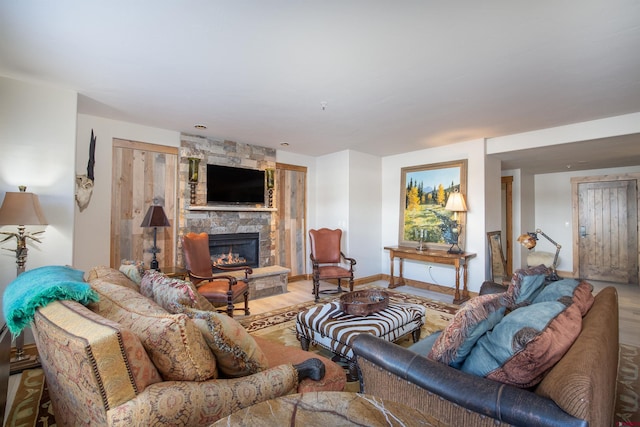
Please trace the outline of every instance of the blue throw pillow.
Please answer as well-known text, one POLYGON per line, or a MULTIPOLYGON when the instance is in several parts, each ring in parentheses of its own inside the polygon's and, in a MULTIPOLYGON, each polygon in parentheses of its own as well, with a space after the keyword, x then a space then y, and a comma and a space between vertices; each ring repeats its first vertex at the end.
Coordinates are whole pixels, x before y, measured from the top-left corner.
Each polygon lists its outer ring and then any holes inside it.
POLYGON ((549 301, 518 308, 504 317, 501 322, 479 339, 462 366, 461 371, 499 381, 523 388, 527 388, 537 384, 554 364, 563 356, 579 335, 582 325, 582 318, 578 304, 566 305, 557 301, 549 301))
POLYGON ((537 294, 544 288, 546 276, 549 271, 543 264, 539 266, 526 269, 519 269, 514 274, 510 285, 507 291, 511 296, 516 307, 529 304, 534 300, 537 294))

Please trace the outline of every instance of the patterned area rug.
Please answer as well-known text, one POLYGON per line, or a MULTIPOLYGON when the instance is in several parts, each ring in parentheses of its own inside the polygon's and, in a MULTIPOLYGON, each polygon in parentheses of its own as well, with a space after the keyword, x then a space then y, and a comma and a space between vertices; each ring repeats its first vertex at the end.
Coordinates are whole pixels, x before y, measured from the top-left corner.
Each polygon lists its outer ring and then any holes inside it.
POLYGON ((55 427, 56 425, 55 419, 44 377, 44 373, 42 369, 32 369, 23 371, 21 376, 20 381, 12 407, 9 412, 5 421, 6 427, 13 426, 30 427, 34 426, 55 427))

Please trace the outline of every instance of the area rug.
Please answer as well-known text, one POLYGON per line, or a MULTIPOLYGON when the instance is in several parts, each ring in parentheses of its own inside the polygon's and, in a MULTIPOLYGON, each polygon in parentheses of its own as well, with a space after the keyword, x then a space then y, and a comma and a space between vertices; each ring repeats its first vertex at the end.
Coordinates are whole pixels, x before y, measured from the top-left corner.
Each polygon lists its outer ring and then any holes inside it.
POLYGON ((43 370, 38 368, 23 371, 21 376, 19 385, 11 408, 5 421, 5 426, 35 427, 33 426, 55 427, 56 424, 44 376, 43 370))

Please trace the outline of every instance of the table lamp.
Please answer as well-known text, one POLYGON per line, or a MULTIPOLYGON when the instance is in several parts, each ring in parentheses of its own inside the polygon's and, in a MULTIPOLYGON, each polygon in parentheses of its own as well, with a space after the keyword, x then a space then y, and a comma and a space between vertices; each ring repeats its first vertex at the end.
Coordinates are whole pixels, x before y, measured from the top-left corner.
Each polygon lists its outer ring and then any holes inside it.
POLYGON ((448 253, 457 254, 464 252, 459 246, 459 237, 461 233, 462 226, 458 220, 458 212, 467 212, 467 207, 463 195, 457 191, 450 193, 444 210, 454 211, 453 221, 453 225, 450 230, 452 235, 452 244, 451 248, 447 251, 448 253))
POLYGON ((162 207, 158 205, 151 205, 149 208, 140 226, 146 228, 153 227, 153 246, 151 250, 153 254, 153 258, 150 265, 150 268, 157 271, 160 271, 156 255, 159 250, 157 246, 157 227, 167 227, 171 225, 162 207))
MULTIPOLYGON (((37 195, 26 191, 26 186, 19 186, 19 192, 7 192, 0 208, 0 226, 10 225, 17 226, 17 232, 0 232, 0 234, 7 236, 0 242, 4 242, 12 238, 16 238, 17 244, 16 250, 7 249, 16 252, 17 276, 24 272, 28 254, 27 241, 29 239, 41 243, 37 235, 42 234, 44 230, 31 233, 25 232, 25 226, 29 225, 47 225, 47 221, 42 211, 37 195)), ((37 359, 33 356, 25 356, 23 347, 24 345, 24 337, 21 332, 16 339, 16 353, 15 358, 11 360, 11 372, 20 371, 28 367, 37 365, 37 359)))

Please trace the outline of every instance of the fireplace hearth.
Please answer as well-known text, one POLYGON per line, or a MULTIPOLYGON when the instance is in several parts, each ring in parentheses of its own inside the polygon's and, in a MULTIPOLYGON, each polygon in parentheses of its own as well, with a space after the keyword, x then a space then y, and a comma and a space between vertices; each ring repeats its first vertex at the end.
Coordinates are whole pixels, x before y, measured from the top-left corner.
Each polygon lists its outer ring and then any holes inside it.
POLYGON ((214 266, 230 267, 247 266, 254 268, 259 267, 259 233, 233 233, 229 234, 209 234, 209 246, 212 262, 214 266))

